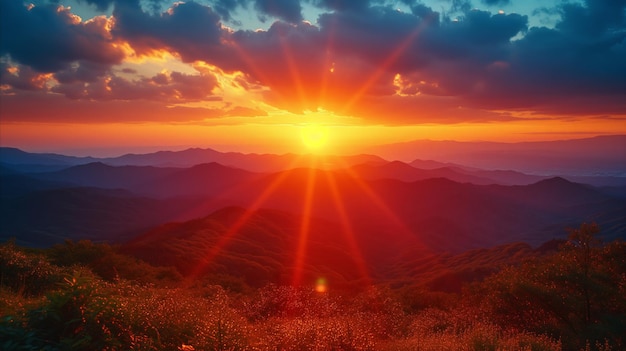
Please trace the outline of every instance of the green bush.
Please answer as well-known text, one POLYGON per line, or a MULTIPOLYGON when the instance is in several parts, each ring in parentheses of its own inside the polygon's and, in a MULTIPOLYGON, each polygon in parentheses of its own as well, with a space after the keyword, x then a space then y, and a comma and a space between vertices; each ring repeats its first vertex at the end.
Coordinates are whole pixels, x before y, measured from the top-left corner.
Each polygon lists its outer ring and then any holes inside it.
POLYGON ((114 350, 127 343, 130 338, 118 316, 116 303, 106 292, 103 285, 89 272, 85 270, 78 270, 72 275, 65 277, 57 290, 49 292, 40 306, 27 312, 22 319, 6 316, 0 327, 3 335, 4 350, 114 350))
POLYGON ((10 241, 0 245, 0 288, 7 288, 15 292, 29 296, 39 295, 48 290, 62 279, 62 269, 50 263, 43 255, 31 253, 17 247, 14 242, 10 241))

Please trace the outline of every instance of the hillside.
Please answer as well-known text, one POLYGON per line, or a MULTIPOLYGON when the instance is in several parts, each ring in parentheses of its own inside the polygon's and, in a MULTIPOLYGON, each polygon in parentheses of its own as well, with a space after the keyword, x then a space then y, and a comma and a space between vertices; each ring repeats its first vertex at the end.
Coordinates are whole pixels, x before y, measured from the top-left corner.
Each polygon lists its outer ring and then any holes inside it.
POLYGON ((310 283, 323 276, 339 285, 366 279, 366 272, 359 270, 358 252, 353 252, 349 244, 349 238, 344 237, 338 227, 334 224, 319 220, 311 220, 303 235, 301 225, 304 218, 279 211, 263 210, 248 212, 243 208, 231 207, 219 210, 205 217, 186 222, 165 224, 147 232, 126 243, 122 248, 123 253, 130 254, 152 264, 164 266, 174 266, 185 275, 223 274, 241 277, 251 286, 262 286, 269 283, 291 284, 295 273, 301 275, 300 279, 310 283))

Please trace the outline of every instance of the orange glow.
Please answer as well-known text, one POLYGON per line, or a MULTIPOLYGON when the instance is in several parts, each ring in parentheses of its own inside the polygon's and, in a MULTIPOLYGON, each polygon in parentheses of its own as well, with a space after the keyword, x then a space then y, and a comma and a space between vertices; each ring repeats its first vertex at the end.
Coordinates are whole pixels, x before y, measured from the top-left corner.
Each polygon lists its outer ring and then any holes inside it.
MULTIPOLYGON (((282 153, 294 152, 294 146, 303 145, 300 135, 299 126, 284 124, 245 124, 246 119, 224 119, 218 125, 150 123, 50 123, 36 122, 12 123, 3 121, 0 128, 0 144, 35 152, 55 152, 81 156, 117 156, 130 152, 148 152, 162 150, 179 150, 191 147, 208 147, 223 151, 237 151, 249 153, 282 153)), ((343 125, 328 127, 328 143, 332 142, 332 154, 347 154, 366 153, 369 146, 423 139, 438 140, 514 142, 568 139, 575 137, 587 137, 605 134, 608 129, 615 134, 626 134, 626 123, 618 119, 588 121, 565 121, 551 120, 510 122, 496 126, 488 123, 457 124, 451 125, 429 124, 411 126, 343 125)), ((0 103, 0 115, 4 115, 4 107, 0 103)), ((404 160, 412 161, 409 157, 404 160)))
POLYGON ((302 221, 299 234, 297 250, 295 259, 296 259, 294 270, 294 274, 292 282, 293 286, 300 286, 302 279, 302 275, 306 254, 312 211, 313 200, 315 191, 315 186, 317 173, 316 164, 316 159, 312 158, 311 161, 304 197, 302 221))
POLYGON ((301 127, 300 131, 300 135, 303 143, 309 151, 315 153, 319 153, 323 152, 326 145, 328 141, 328 131, 326 127, 317 125, 306 125, 301 127))
POLYGON ((328 290, 328 286, 327 282, 325 278, 321 277, 316 281, 315 290, 316 292, 321 293, 326 293, 328 290))
POLYGON ((350 251, 350 255, 354 260, 357 265, 361 277, 366 278, 366 283, 370 283, 370 276, 368 271, 366 262, 359 248, 355 239, 356 235, 353 229, 352 223, 346 210, 343 199, 340 193, 333 173, 327 172, 326 171, 327 181, 330 186, 335 207, 339 216, 340 222, 342 226, 344 236, 348 244, 350 251))
POLYGON ((357 101, 361 99, 365 94, 387 71, 409 47, 425 26, 427 21, 423 21, 420 25, 415 28, 385 60, 382 64, 378 65, 376 69, 359 89, 353 94, 351 99, 343 106, 343 111, 349 111, 357 101))
MULTIPOLYGON (((194 272, 190 275, 187 283, 190 284, 214 261, 217 256, 239 231, 250 219, 252 216, 266 201, 276 190, 289 174, 289 171, 283 173, 277 178, 266 188, 263 191, 251 205, 247 207, 244 213, 222 236, 218 243, 215 244, 207 254, 203 257, 202 264, 196 267, 194 272)), ((297 162, 297 158, 294 162, 297 162)))

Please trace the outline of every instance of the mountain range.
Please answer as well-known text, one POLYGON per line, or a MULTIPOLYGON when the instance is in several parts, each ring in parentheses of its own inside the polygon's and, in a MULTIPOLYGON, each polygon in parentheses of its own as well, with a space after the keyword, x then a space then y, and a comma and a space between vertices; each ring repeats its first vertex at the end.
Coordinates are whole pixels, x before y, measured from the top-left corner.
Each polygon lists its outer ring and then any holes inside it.
POLYGON ((574 228, 585 222, 595 221, 601 226, 603 240, 626 239, 626 199, 621 177, 599 177, 604 180, 595 186, 574 181, 582 178, 531 175, 512 170, 484 170, 458 164, 419 160, 406 163, 365 155, 342 157, 221 153, 211 150, 194 149, 106 159, 82 158, 51 154, 32 154, 16 149, 0 148, 0 240, 15 237, 18 243, 35 247, 49 246, 67 239, 105 241, 119 244, 124 252, 154 264, 175 266, 185 275, 222 274, 241 276, 251 286, 269 282, 289 283, 297 271, 303 280, 321 276, 349 285, 374 279, 400 282, 408 277, 451 288, 465 277, 480 277, 490 271, 489 265, 510 262, 499 257, 503 250, 518 258, 532 254, 546 242, 566 238, 568 227, 574 228), (458 268, 457 260, 478 253, 492 257, 485 263, 458 268), (424 268, 427 261, 440 268, 433 272, 424 268), (605 187, 607 180, 613 181, 617 186, 605 187))
POLYGON ((489 170, 506 170, 510 169, 536 175, 589 176, 617 176, 622 177, 626 175, 626 135, 609 135, 590 138, 550 141, 508 143, 488 142, 468 142, 420 140, 372 147, 366 151, 384 158, 402 160, 408 162, 417 159, 430 159, 446 163, 454 163, 489 170))

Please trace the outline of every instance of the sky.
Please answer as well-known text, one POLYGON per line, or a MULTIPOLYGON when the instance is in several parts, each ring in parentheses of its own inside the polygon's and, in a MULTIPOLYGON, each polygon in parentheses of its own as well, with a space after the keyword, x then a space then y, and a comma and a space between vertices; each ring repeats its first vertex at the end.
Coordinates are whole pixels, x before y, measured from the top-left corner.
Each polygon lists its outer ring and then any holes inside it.
POLYGON ((334 154, 356 153, 368 146, 421 139, 508 142, 580 138, 610 134, 626 134, 626 0, 547 1, 533 0, 398 0, 203 0, 180 2, 160 0, 0 0, 0 144, 36 152, 60 152, 78 155, 113 156, 125 153, 207 146, 223 151, 273 153, 321 151, 334 154))

